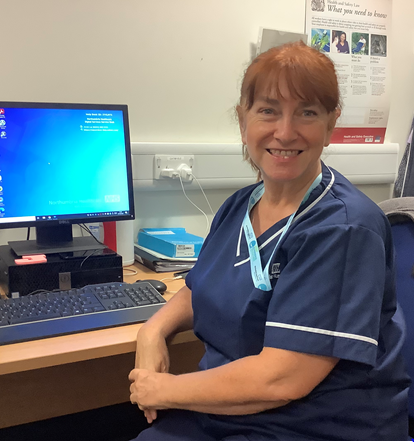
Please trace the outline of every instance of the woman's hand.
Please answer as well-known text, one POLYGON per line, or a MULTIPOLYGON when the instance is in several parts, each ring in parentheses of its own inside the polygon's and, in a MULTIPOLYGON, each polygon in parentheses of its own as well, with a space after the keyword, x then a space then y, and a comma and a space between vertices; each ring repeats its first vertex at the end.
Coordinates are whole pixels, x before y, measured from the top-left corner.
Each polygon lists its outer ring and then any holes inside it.
MULTIPOLYGON (((152 333, 145 329, 144 325, 138 334, 137 339, 136 361, 135 366, 140 371, 160 373, 168 373, 170 363, 168 350, 165 338, 159 333, 152 333)), ((143 411, 148 423, 152 423, 157 417, 157 410, 143 407, 141 403, 137 401, 133 402, 133 396, 131 393, 131 403, 138 403, 139 408, 143 411)), ((133 370, 130 375, 130 381, 134 383, 135 375, 131 379, 131 374, 138 370, 133 370)), ((132 394, 133 383, 130 389, 132 394)))
POLYGON ((156 373, 156 372, 144 369, 133 369, 128 376, 131 383, 130 390, 130 399, 131 403, 136 403, 141 410, 143 410, 148 423, 152 423, 157 417, 157 409, 162 409, 167 408, 162 405, 162 393, 164 390, 161 384, 169 377, 173 377, 173 375, 164 373, 156 373))
MULTIPOLYGON (((135 369, 150 371, 154 374, 161 374, 166 377, 170 366, 170 360, 167 345, 167 340, 178 332, 191 329, 193 324, 193 314, 191 298, 191 290, 186 286, 184 286, 153 316, 141 327, 137 337, 137 341, 135 369)), ((139 404, 145 415, 149 423, 156 419, 157 415, 156 407, 152 408, 146 408, 139 404)))

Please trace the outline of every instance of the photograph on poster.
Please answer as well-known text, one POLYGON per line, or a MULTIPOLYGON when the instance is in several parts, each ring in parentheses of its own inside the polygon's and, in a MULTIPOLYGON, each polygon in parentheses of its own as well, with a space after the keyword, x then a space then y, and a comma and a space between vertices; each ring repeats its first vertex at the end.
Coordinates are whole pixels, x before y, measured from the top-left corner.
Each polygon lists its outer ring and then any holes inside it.
POLYGON ((367 33, 353 32, 352 35, 352 54, 357 55, 369 55, 369 34, 367 33))
POLYGON ((321 52, 330 52, 330 30, 326 29, 317 29, 315 28, 311 30, 311 46, 321 52))
POLYGON ((371 37, 371 55, 374 56, 386 57, 387 55, 387 36, 385 35, 380 35, 372 34, 371 37))
POLYGON ((332 33, 332 43, 331 52, 336 53, 340 53, 349 54, 349 44, 348 44, 346 32, 339 30, 333 30, 332 33))

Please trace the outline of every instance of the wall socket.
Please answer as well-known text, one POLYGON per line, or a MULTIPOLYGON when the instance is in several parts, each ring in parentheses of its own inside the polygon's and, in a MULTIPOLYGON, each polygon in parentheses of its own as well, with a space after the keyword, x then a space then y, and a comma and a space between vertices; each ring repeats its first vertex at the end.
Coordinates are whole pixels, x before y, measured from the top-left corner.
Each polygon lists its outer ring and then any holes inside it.
POLYGON ((180 176, 183 181, 192 181, 191 173, 194 173, 194 155, 162 155, 156 154, 154 157, 154 179, 165 179, 176 178, 176 180, 180 176))

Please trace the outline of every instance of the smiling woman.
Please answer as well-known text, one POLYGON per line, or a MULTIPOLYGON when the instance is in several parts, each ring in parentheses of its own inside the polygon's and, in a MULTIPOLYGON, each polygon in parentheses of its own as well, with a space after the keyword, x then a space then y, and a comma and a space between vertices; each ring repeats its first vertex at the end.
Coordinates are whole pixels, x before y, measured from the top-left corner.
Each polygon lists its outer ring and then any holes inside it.
POLYGON ((321 163, 320 154, 327 145, 340 111, 338 85, 333 64, 327 57, 301 43, 292 43, 259 55, 246 72, 237 109, 245 155, 260 176, 261 182, 238 191, 225 202, 215 217, 196 264, 187 276, 185 287, 141 328, 137 338, 137 364, 130 374, 132 402, 138 404, 152 426, 139 435, 139 440, 338 440, 401 440, 407 437, 407 396, 409 383, 400 353, 403 340, 403 319, 396 309, 392 236, 389 224, 381 210, 340 174, 321 163), (167 341, 177 332, 191 328, 207 348, 198 372, 175 376, 168 374, 169 360, 167 341))
MULTIPOLYGON (((253 105, 260 108, 260 112, 269 116, 269 121, 280 114, 282 103, 286 104, 295 102, 297 107, 294 121, 298 123, 307 124, 323 119, 327 120, 326 138, 321 146, 327 146, 336 121, 340 114, 340 96, 337 78, 332 61, 324 55, 312 50, 302 43, 274 48, 258 56, 246 71, 242 85, 240 103, 237 108, 242 135, 244 154, 245 158, 260 175, 260 170, 250 157, 243 135, 245 127, 246 115, 258 109, 252 109, 253 105), (277 105, 277 109, 271 108, 266 110, 266 103, 277 105)), ((284 126, 289 129, 289 125, 284 126)))
POLYGON ((320 158, 323 148, 329 145, 331 135, 340 112, 339 87, 333 63, 328 57, 309 48, 303 43, 274 48, 256 58, 247 70, 242 84, 240 103, 237 107, 244 152, 244 157, 258 173, 258 178, 263 180, 265 189, 262 199, 252 210, 253 228, 258 234, 262 233, 273 224, 296 210, 308 188, 322 171, 320 158))

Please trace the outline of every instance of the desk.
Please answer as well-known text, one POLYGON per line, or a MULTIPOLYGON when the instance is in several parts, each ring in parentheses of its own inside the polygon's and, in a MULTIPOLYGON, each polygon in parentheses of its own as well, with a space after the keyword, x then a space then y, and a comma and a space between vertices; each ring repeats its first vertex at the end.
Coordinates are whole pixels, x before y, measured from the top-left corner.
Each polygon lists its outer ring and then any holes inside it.
MULTIPOLYGON (((0 428, 22 424, 129 401, 129 382, 127 378, 129 372, 134 366, 136 335, 142 324, 130 325, 8 345, 0 347, 0 428)), ((176 374, 196 370, 198 362, 203 354, 203 346, 191 332, 177 334, 170 344, 171 364, 171 372, 176 374)), ((133 282, 138 279, 157 279, 172 278, 172 273, 155 273, 137 263, 134 267, 139 273, 133 276, 124 275, 125 282, 133 282)), ((164 297, 168 300, 185 282, 181 279, 173 281, 165 281, 169 288, 164 297)))

